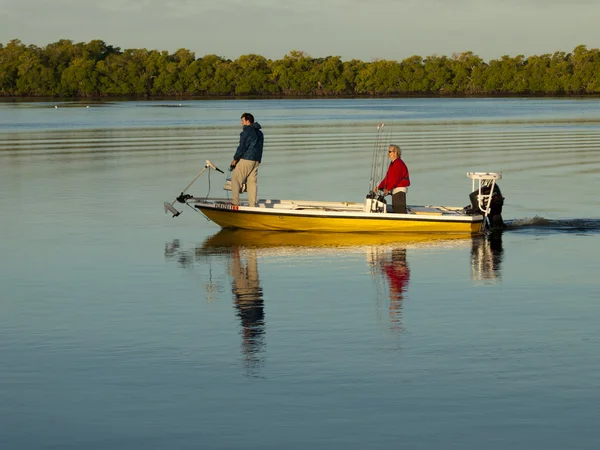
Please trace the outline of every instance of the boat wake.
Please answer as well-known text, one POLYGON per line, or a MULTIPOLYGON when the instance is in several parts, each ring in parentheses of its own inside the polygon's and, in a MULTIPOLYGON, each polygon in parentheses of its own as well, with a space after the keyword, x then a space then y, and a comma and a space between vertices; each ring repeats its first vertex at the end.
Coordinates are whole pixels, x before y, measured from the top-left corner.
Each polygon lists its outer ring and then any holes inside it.
POLYGON ((507 231, 522 231, 526 232, 531 231, 545 233, 561 233, 584 234, 584 235, 600 233, 600 219, 589 219, 585 218, 552 220, 537 216, 531 218, 515 219, 506 222, 507 227, 507 231))

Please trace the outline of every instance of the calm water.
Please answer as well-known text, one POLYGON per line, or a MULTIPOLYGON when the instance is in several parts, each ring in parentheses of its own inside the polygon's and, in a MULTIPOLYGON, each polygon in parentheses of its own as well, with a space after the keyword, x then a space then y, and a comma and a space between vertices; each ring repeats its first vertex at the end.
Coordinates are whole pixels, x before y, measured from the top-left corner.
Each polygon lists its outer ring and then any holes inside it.
MULTIPOLYGON (((307 449, 484 448, 599 449, 600 357, 600 100, 556 99, 396 99, 392 100, 305 100, 85 103, 0 103, 0 449, 307 449), (266 149, 259 177, 259 197, 362 201, 366 193, 377 123, 385 122, 385 139, 400 145, 412 175, 408 203, 466 205, 471 186, 466 171, 501 171, 508 230, 498 239, 425 240, 375 236, 291 235, 223 231, 189 208, 175 219, 163 214, 162 201, 172 201, 209 159, 225 170, 236 147, 241 112, 252 111, 265 130, 266 149)), ((192 194, 222 196, 223 174, 205 172, 190 190, 192 194)))

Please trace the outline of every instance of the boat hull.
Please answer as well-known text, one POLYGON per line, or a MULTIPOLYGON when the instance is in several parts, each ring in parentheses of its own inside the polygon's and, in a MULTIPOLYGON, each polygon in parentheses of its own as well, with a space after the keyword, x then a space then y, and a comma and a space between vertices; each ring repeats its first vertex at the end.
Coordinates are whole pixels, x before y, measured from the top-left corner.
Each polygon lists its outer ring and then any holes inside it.
POLYGON ((328 213, 315 213, 311 211, 296 212, 290 211, 274 211, 258 208, 240 207, 236 209, 229 209, 210 204, 198 204, 194 206, 208 218, 223 228, 269 231, 333 232, 348 233, 374 232, 379 233, 416 233, 466 235, 476 235, 482 233, 483 225, 483 216, 450 215, 446 216, 439 214, 378 214, 357 212, 353 213, 334 212, 328 213))

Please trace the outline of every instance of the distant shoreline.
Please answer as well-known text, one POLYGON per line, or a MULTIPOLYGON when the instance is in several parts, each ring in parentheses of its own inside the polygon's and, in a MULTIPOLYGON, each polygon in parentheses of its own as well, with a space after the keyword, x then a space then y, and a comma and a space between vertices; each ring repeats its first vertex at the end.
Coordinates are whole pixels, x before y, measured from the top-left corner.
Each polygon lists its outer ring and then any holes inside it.
POLYGON ((403 60, 344 61, 338 56, 315 58, 301 51, 292 50, 281 59, 272 60, 256 54, 243 55, 233 61, 213 54, 197 58, 194 52, 181 48, 174 53, 144 49, 119 49, 100 40, 76 43, 66 38, 43 47, 27 45, 16 39, 4 45, 0 42, 0 97, 11 99, 118 99, 137 100, 186 99, 282 99, 395 98, 470 98, 579 97, 600 95, 600 50, 579 45, 570 52, 558 52, 529 56, 517 55, 486 61, 470 51, 445 56, 433 55, 424 57, 415 55, 403 60))
POLYGON ((600 93, 592 94, 515 94, 457 95, 439 94, 417 95, 386 95, 326 96, 322 95, 316 96, 127 96, 85 97, 13 96, 0 96, 0 103, 21 102, 65 102, 100 103, 134 101, 187 101, 242 100, 327 100, 394 99, 479 99, 492 98, 496 99, 503 98, 539 98, 592 99, 600 99, 600 93))

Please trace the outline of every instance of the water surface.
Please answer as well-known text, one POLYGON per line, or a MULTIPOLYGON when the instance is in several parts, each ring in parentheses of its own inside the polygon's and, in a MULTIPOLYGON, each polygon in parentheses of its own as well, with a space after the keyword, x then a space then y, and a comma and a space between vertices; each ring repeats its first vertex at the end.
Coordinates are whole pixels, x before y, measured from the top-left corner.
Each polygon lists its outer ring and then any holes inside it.
MULTIPOLYGON (((0 270, 0 446, 7 449, 298 448, 494 448, 592 449, 600 446, 596 415, 600 389, 600 318, 599 249, 600 101, 580 99, 384 99, 380 100, 282 100, 89 103, 0 103, 0 270), (471 187, 466 171, 501 171, 508 231, 493 239, 402 238, 397 236, 339 236, 222 231, 190 208, 176 219, 163 214, 162 201, 172 201, 209 160, 226 169, 236 147, 241 112, 251 111, 264 128, 266 145, 259 177, 259 197, 362 201, 367 190, 377 124, 385 123, 385 140, 399 144, 412 175, 408 203, 466 205, 471 187)), ((197 195, 223 195, 224 175, 205 172, 189 191, 197 195)))

